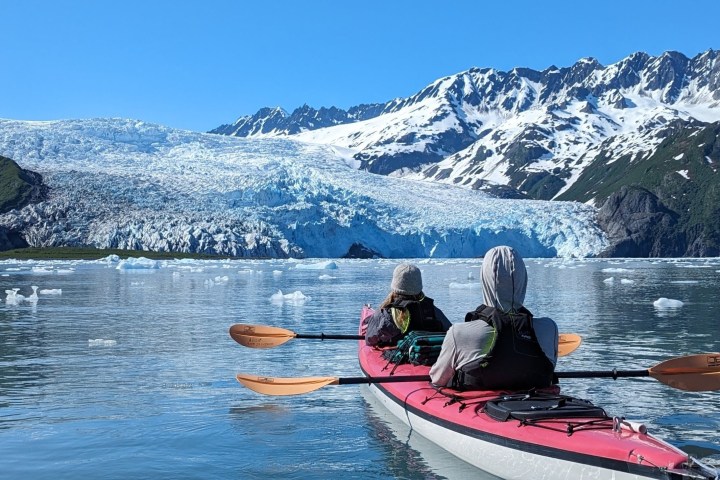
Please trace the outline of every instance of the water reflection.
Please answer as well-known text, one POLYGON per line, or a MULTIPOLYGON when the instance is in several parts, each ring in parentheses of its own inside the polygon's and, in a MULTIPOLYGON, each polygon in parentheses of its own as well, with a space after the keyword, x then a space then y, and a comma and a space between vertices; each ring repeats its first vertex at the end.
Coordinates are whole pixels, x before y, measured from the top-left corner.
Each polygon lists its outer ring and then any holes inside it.
MULTIPOLYGON (((242 389, 233 378, 240 371, 272 376, 359 375, 354 341, 294 340, 273 350, 244 349, 230 340, 227 330, 232 323, 270 324, 300 332, 355 333, 362 303, 378 304, 386 295, 396 260, 342 260, 327 280, 320 278, 324 272, 296 269, 292 261, 164 262, 151 273, 121 272, 109 264, 88 262, 0 262, 0 290, 19 288, 29 294, 31 285, 62 290, 62 295, 40 296, 37 305, 7 305, 0 297, 0 471, 9 478, 216 478, 471 478, 483 473, 459 461, 367 403, 355 386, 328 387, 300 397, 270 399, 242 389), (299 291, 312 299, 302 304, 273 303, 270 298, 279 290, 288 293, 299 291)), ((720 316, 716 315, 720 277, 720 264, 701 261, 581 261, 529 259, 528 305, 534 313, 555 318, 563 332, 580 333, 584 342, 578 350, 558 361, 559 370, 644 369, 671 357, 720 349, 720 316), (652 303, 660 297, 679 299, 684 305, 676 311, 657 311, 652 303)), ((642 379, 579 379, 562 381, 564 392, 589 399, 613 414, 646 423, 651 433, 720 465, 720 420, 716 392, 681 392, 648 378, 642 379)), ((427 292, 455 323, 482 301, 479 259, 418 261, 427 292)))
POLYGON ((492 475, 464 462, 410 429, 407 425, 393 415, 380 403, 367 386, 363 385, 361 389, 361 395, 366 404, 366 417, 370 432, 379 442, 384 452, 384 462, 389 471, 394 478, 410 478, 461 480, 472 478, 482 480, 495 480, 499 478, 492 475))

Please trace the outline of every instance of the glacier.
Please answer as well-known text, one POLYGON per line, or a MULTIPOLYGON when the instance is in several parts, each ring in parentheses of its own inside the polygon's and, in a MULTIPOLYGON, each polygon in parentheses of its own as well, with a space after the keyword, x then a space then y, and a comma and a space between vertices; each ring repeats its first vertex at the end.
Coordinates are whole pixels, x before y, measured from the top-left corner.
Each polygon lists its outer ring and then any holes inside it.
POLYGON ((13 159, 23 168, 40 173, 50 190, 47 200, 0 215, 0 225, 19 231, 32 247, 79 246, 155 251, 205 253, 243 257, 300 258, 341 258, 355 245, 384 258, 480 257, 491 247, 501 244, 513 246, 525 257, 592 257, 607 247, 607 238, 595 222, 595 208, 574 202, 497 199, 483 192, 425 180, 390 177, 355 169, 347 161, 347 155, 335 147, 285 138, 242 138, 179 130, 138 120, 101 118, 39 122, 0 119, 0 155, 13 159))

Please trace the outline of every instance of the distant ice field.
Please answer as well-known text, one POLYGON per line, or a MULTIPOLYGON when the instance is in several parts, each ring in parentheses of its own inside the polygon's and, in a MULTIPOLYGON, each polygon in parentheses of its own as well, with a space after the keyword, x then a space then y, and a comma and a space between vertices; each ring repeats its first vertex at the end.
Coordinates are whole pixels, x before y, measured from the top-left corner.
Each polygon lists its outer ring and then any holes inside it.
POLYGON ((595 255, 607 245, 605 237, 594 222, 595 209, 578 203, 495 199, 480 192, 444 184, 382 176, 355 170, 331 147, 284 139, 244 139, 185 131, 125 119, 96 119, 46 122, 0 120, 0 155, 13 159, 22 167, 39 173, 50 188, 50 198, 43 204, 0 216, 0 224, 23 231, 34 246, 86 246, 278 257, 343 257, 354 244, 384 257, 473 257, 500 243, 515 246, 527 257, 585 257, 595 255))

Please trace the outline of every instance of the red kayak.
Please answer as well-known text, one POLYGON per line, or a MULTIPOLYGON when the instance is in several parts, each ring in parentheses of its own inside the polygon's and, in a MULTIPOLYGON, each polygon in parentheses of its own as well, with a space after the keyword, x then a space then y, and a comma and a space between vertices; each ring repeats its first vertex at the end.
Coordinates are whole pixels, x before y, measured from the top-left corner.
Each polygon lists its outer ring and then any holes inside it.
MULTIPOLYGON (((508 392, 486 391, 462 392, 446 388, 438 389, 425 380, 370 384, 370 390, 385 407, 419 434, 468 463, 494 475, 508 479, 572 479, 656 479, 677 480, 689 478, 718 480, 718 472, 675 447, 649 434, 643 426, 626 422, 621 418, 608 416, 603 409, 587 401, 560 394, 558 387, 529 395, 514 395, 508 392)), ((407 363, 393 364, 383 357, 383 350, 367 346, 364 341, 359 341, 359 363, 365 377, 408 376, 428 376, 429 367, 407 363)), ((366 307, 363 311, 363 320, 370 312, 366 307)))

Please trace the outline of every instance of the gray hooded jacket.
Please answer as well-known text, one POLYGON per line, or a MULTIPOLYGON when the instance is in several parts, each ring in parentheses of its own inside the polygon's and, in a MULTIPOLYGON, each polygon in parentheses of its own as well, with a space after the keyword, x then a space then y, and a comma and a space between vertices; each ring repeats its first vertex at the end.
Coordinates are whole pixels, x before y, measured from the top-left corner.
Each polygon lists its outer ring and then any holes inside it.
MULTIPOLYGON (((505 312, 516 311, 523 306, 527 285, 527 272, 522 258, 510 247, 501 246, 489 250, 482 261, 482 277, 484 304, 505 312)), ((495 332, 493 327, 482 321, 455 323, 446 334, 438 360, 431 368, 430 373, 432 383, 439 386, 450 386, 456 370, 469 362, 483 357, 489 352, 495 332)), ((543 352, 554 365, 556 364, 558 345, 558 329, 554 321, 548 318, 536 317, 533 320, 533 327, 543 352)))

